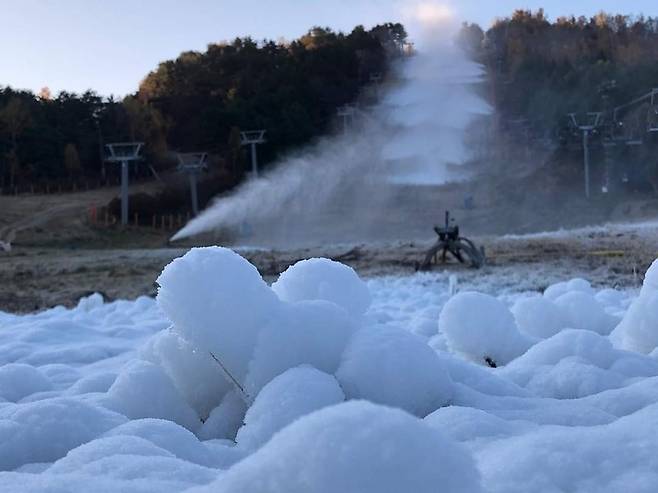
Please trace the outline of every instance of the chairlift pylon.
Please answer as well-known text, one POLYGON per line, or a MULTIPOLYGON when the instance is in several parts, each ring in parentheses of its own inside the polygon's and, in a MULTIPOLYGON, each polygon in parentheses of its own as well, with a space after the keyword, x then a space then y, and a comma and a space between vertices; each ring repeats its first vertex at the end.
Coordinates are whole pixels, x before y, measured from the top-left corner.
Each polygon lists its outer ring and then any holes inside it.
POLYGON ((654 132, 658 132, 658 89, 654 88, 651 92, 651 96, 650 105, 647 112, 647 132, 651 133, 654 132))

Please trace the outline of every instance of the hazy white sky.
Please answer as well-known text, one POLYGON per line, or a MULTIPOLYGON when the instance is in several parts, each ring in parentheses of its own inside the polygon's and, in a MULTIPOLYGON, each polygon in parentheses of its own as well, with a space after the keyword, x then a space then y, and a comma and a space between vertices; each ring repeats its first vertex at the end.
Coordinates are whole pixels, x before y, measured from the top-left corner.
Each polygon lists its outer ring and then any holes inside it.
MULTIPOLYGON (((141 79, 161 61, 175 57, 184 50, 204 50, 208 43, 231 39, 237 36, 250 35, 256 39, 284 37, 290 39, 298 37, 315 24, 348 31, 359 23, 369 26, 382 22, 404 20, 401 12, 415 0, 76 0, 0 0, 0 85, 37 90, 47 85, 55 92, 66 90, 78 92, 91 88, 104 95, 114 94, 122 95, 135 91, 141 79)), ((591 15, 601 10, 618 13, 658 15, 658 1, 632 0, 622 3, 617 0, 581 0, 577 1, 553 0, 448 0, 459 19, 477 22, 485 27, 496 17, 509 15, 515 8, 544 8, 551 17, 568 14, 591 15)))

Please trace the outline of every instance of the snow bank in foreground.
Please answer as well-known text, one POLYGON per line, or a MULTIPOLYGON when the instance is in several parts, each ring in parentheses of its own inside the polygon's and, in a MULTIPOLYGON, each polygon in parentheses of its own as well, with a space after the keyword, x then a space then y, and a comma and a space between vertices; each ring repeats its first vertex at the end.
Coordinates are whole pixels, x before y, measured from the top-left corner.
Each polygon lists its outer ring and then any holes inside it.
POLYGON ((351 268, 324 259, 302 261, 289 268, 271 288, 249 262, 226 248, 194 249, 164 268, 157 303, 147 298, 106 303, 97 294, 83 299, 72 311, 59 307, 23 317, 0 313, 0 472, 0 485, 8 491, 83 491, 170 492, 188 491, 396 491, 611 491, 652 491, 658 479, 658 348, 658 266, 651 266, 640 294, 608 289, 598 291, 583 279, 561 282, 540 293, 452 292, 448 273, 374 279, 364 283, 351 268))
POLYGON ((481 491, 479 474, 469 453, 459 445, 412 416, 398 410, 378 406, 362 401, 352 401, 312 413, 300 419, 274 436, 272 440, 248 458, 233 467, 216 482, 193 491, 237 493, 246 491, 300 493, 368 492, 393 493, 408 491, 416 493, 435 492, 438 488, 455 493, 476 493, 481 491))

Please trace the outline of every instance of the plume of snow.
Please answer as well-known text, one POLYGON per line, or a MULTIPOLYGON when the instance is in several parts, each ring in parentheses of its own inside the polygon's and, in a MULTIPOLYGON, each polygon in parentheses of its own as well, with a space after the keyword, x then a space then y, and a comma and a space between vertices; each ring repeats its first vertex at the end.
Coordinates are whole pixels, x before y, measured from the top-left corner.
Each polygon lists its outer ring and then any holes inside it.
POLYGON ((287 156, 259 178, 248 180, 229 197, 219 199, 172 237, 174 241, 218 228, 237 228, 246 223, 267 229, 273 233, 292 230, 301 236, 315 236, 305 226, 322 222, 324 229, 335 227, 337 233, 346 218, 331 217, 334 204, 348 205, 356 212, 350 219, 354 224, 377 221, 372 218, 373 210, 385 215, 394 184, 438 184, 465 178, 457 165, 469 159, 469 152, 464 143, 464 132, 474 119, 490 112, 489 105, 473 93, 473 85, 481 81, 483 69, 464 54, 452 41, 455 30, 454 17, 450 8, 443 5, 424 2, 407 7, 417 34, 417 54, 404 59, 398 66, 398 81, 387 84, 378 104, 370 109, 358 110, 350 132, 325 138, 309 147, 287 156), (368 218, 360 217, 358 211, 368 211, 368 218))

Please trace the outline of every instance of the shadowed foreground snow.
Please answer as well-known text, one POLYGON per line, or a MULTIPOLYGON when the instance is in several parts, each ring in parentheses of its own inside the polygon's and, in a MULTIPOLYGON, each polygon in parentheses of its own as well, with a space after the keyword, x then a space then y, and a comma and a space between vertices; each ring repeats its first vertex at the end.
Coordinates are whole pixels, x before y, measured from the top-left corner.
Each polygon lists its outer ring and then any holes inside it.
POLYGON ((655 491, 658 477, 658 262, 649 269, 640 292, 593 289, 586 280, 574 279, 552 285, 543 293, 501 293, 498 297, 451 288, 445 276, 428 274, 361 280, 351 268, 329 260, 311 259, 292 266, 270 288, 251 264, 229 249, 215 248, 194 249, 167 266, 159 278, 159 298, 105 303, 99 294, 82 299, 72 311, 60 307, 23 317, 0 312, 0 488, 4 491, 248 492, 400 492, 655 491))

